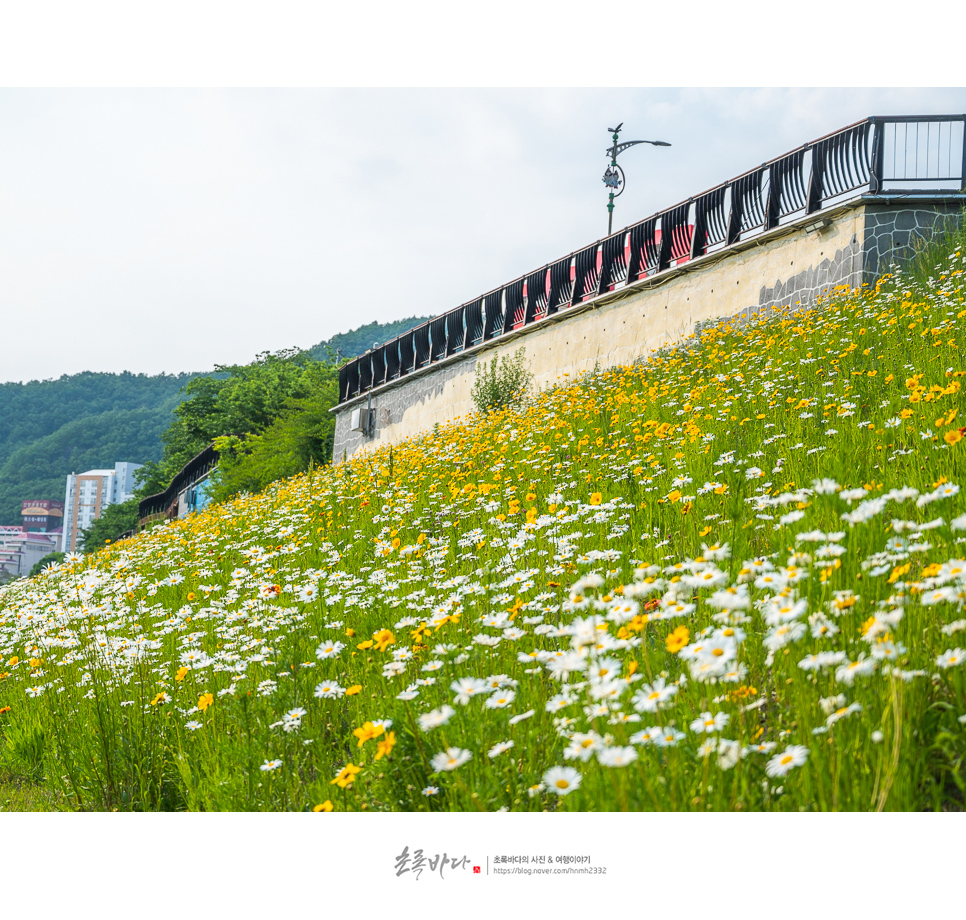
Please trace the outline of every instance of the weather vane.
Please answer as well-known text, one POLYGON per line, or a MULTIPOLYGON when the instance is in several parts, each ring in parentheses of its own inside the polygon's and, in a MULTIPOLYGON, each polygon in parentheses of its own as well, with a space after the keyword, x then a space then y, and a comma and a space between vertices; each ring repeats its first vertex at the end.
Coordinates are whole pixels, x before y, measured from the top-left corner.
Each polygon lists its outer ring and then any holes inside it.
POLYGON ((607 128, 612 136, 613 146, 604 152, 611 156, 611 161, 601 180, 610 191, 608 198, 608 237, 612 232, 612 224, 614 205, 614 199, 622 193, 625 187, 625 177, 622 169, 617 162, 618 155, 627 149, 638 144, 648 144, 669 147, 670 143, 659 141, 637 140, 633 141, 619 142, 619 134, 623 125, 623 121, 614 128, 607 128))

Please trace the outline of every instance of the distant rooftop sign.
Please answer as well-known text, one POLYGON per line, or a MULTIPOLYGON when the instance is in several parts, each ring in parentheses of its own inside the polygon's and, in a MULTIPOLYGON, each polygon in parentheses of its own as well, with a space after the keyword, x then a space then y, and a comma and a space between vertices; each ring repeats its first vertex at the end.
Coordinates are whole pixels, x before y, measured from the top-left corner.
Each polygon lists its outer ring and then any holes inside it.
POLYGON ((21 514, 25 515, 30 514, 46 514, 58 516, 63 516, 64 502, 56 500, 26 500, 22 502, 22 509, 21 514))

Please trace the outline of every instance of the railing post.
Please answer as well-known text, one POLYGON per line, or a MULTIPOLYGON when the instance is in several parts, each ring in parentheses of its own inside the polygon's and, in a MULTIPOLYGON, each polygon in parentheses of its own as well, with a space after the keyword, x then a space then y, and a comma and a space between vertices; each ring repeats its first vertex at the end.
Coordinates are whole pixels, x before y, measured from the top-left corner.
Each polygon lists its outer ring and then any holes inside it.
POLYGON ((657 271, 660 272, 669 267, 671 259, 671 255, 673 224, 668 228, 667 211, 661 217, 661 247, 659 253, 657 271))
POLYGON ((502 330, 502 325, 500 330, 495 329, 497 317, 501 314, 500 307, 500 300, 502 296, 502 288, 487 295, 484 300, 484 311, 485 319, 484 324, 483 341, 487 341, 493 338, 494 334, 499 335, 502 330))
POLYGON ((769 187, 764 214, 763 231, 770 230, 778 225, 779 220, 782 179, 779 163, 772 163, 769 168, 769 187))
POLYGON ((706 231, 706 222, 707 198, 703 196, 695 201, 695 212, 689 260, 704 254, 705 249, 706 231))
POLYGON ((730 182, 731 196, 729 217, 726 241, 726 245, 730 245, 737 241, 740 235, 741 230, 743 199, 740 186, 734 182, 730 182))
POLYGON ((884 127, 881 119, 873 118, 869 120, 874 130, 871 168, 870 173, 870 193, 879 194, 882 188, 883 179, 884 149, 884 127))
MULTIPOLYGON (((504 291, 504 312, 503 333, 508 334, 515 328, 518 312, 523 312, 524 304, 522 290, 524 281, 521 279, 505 286, 504 291)), ((521 326, 525 317, 525 313, 521 318, 521 326)))
POLYGON ((612 282, 614 264, 617 258, 618 253, 623 254, 624 241, 627 234, 625 232, 605 239, 601 247, 601 265, 596 294, 601 295, 606 293, 612 282))
POLYGON ((641 237, 643 233, 643 224, 639 223, 631 228, 630 233, 630 250, 628 262, 627 279, 628 284, 636 282, 641 276, 642 250, 641 237))
POLYGON ((598 244, 593 245, 577 252, 574 258, 574 277, 570 306, 578 305, 583 299, 585 295, 584 289, 588 278, 592 272, 595 264, 598 244))
POLYGON ((570 255, 552 264, 550 271, 551 286, 548 296, 548 316, 555 314, 562 308, 566 307, 570 301, 569 287, 570 283, 570 274, 573 257, 570 255))
POLYGON ((811 147, 812 152, 810 172, 807 195, 806 213, 812 213, 820 209, 823 192, 823 184, 825 157, 825 141, 820 141, 819 143, 811 147))

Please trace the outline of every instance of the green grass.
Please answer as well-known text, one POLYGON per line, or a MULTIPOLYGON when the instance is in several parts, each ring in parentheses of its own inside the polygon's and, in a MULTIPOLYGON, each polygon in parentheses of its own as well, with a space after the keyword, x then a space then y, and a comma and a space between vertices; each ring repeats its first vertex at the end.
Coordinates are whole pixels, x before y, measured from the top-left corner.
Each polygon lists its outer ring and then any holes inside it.
POLYGON ((966 643, 962 416, 964 300, 962 234, 932 247, 933 271, 884 279, 876 290, 841 291, 812 311, 788 309, 750 323, 718 325, 633 367, 606 370, 501 410, 283 482, 0 590, 0 717, 6 763, 69 807, 86 809, 333 810, 959 810, 966 780, 966 643))
POLYGON ((33 783, 11 775, 0 772, 0 812, 44 812, 60 810, 60 800, 45 784, 33 783))

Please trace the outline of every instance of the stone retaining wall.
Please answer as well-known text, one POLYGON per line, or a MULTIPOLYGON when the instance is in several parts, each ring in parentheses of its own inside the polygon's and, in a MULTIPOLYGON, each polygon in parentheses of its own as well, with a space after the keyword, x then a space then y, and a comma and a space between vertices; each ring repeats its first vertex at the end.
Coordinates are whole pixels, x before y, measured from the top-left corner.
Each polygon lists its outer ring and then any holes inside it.
POLYGON ((595 368, 630 364, 694 331, 696 325, 788 305, 809 305, 838 285, 854 287, 871 282, 892 258, 893 249, 908 248, 916 237, 927 238, 941 221, 961 212, 961 204, 936 203, 890 204, 868 197, 835 210, 770 231, 742 245, 709 255, 558 314, 379 387, 370 396, 375 421, 370 436, 349 430, 352 409, 368 406, 368 393, 337 407, 333 461, 339 462, 362 447, 395 443, 474 412, 471 395, 477 361, 499 359, 524 346, 536 388, 545 388, 595 368), (819 217, 831 222, 821 230, 805 231, 819 217))

